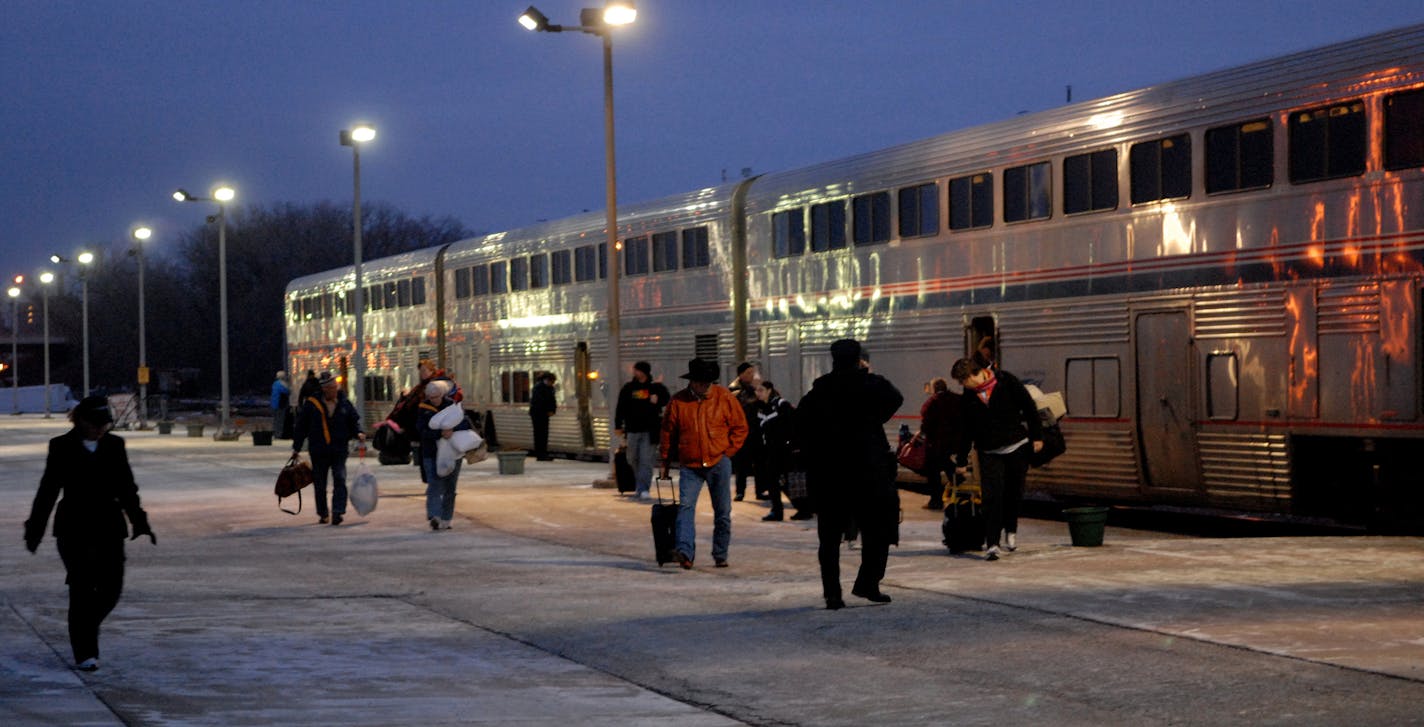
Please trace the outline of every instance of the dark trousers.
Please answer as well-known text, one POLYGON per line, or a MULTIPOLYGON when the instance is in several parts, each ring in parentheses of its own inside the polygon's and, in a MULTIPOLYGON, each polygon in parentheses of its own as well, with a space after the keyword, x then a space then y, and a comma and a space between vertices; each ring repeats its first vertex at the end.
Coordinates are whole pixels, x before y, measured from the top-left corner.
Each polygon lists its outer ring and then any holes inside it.
POLYGON ((549 423, 550 416, 544 414, 531 415, 534 444, 534 454, 537 459, 546 459, 548 455, 549 423))
POLYGON ((749 476, 756 477, 757 492, 765 491, 761 478, 756 476, 756 470, 755 453, 749 443, 738 451, 732 458, 732 464, 735 477, 735 492, 737 497, 744 497, 749 476))
POLYGON ((782 494, 781 479, 784 474, 784 467, 778 462, 769 457, 764 457, 757 462, 754 476, 759 490, 765 490, 768 494, 770 501, 770 514, 781 517, 784 513, 784 506, 782 500, 782 494))
MULTIPOLYGON (((840 544, 858 515, 869 519, 876 515, 876 503, 868 496, 818 497, 815 501, 817 519, 818 553, 824 598, 842 598, 840 579, 840 544)), ((885 573, 888 556, 889 532, 882 522, 868 528, 869 522, 862 522, 861 563, 853 587, 856 592, 877 592, 885 573)))
POLYGON ((332 492, 330 514, 339 516, 345 514, 348 495, 346 483, 347 476, 346 467, 348 454, 344 452, 328 456, 312 451, 311 462, 313 473, 317 515, 324 518, 328 516, 328 509, 326 493, 329 473, 332 481, 332 492))
POLYGON ((1031 449, 1031 445, 1026 444, 1009 454, 1001 455, 980 453, 979 462, 987 546, 998 546, 1002 532, 1016 533, 1031 449))
POLYGON ((125 561, 123 542, 122 538, 116 540, 93 542, 59 539, 57 546, 66 569, 69 591, 68 629, 75 664, 100 655, 98 640, 101 623, 116 605, 122 592, 125 561))

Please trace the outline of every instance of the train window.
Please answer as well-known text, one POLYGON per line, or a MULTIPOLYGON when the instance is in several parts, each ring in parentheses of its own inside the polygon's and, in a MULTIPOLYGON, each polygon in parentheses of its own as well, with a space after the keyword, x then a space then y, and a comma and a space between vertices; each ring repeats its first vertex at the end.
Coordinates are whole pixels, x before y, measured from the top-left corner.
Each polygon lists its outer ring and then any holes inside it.
POLYGON ((392 378, 388 376, 368 375, 362 378, 365 401, 393 401, 395 397, 392 378))
POLYGON ((512 403, 527 403, 530 401, 531 381, 530 373, 526 371, 517 371, 511 373, 511 387, 512 403))
POLYGON ((1243 123, 1210 129, 1205 133, 1206 155, 1206 190, 1208 194, 1249 189, 1268 188, 1273 182, 1273 136, 1270 121, 1266 118, 1243 123))
POLYGON ((549 283, 548 270, 548 255, 543 253, 530 256, 528 264, 529 266, 529 279, 530 287, 536 289, 548 287, 549 283))
POLYGON ((891 225, 890 218, 890 196, 888 192, 877 192, 855 197, 852 201, 853 227, 853 241, 856 246, 887 242, 890 238, 891 225))
POLYGON ((629 275, 646 275, 649 271, 649 242, 646 235, 623 240, 624 256, 624 274, 629 275))
POLYGON ((572 283, 572 259, 573 251, 566 249, 554 251, 550 255, 552 282, 555 286, 572 283))
POLYGON ((331 294, 324 294, 320 296, 321 309, 320 317, 329 319, 333 317, 333 302, 331 294))
POLYGON ((933 182, 898 190, 899 210, 899 233, 902 238, 936 234, 938 230, 938 186, 933 182))
POLYGON ((596 248, 593 244, 575 248, 575 279, 579 282, 591 281, 595 279, 598 265, 596 258, 596 248))
POLYGON ((682 230, 682 268, 705 267, 710 266, 710 253, 708 237, 708 229, 706 225, 682 230))
POLYGON ((1188 134, 1179 134, 1171 137, 1133 145, 1130 150, 1130 195, 1132 204, 1189 197, 1191 190, 1191 159, 1190 138, 1188 134))
POLYGON ((846 216, 844 199, 831 202, 812 205, 810 209, 811 217, 811 250, 816 253, 846 247, 846 216))
POLYGON ((507 293, 509 288, 509 282, 507 270, 508 264, 504 261, 497 261, 489 264, 490 276, 490 291, 494 294, 500 294, 507 293))
POLYGON ((411 283, 412 297, 412 305, 424 305, 426 301, 425 288, 425 277, 417 277, 412 279, 411 283))
POLYGON ((598 244, 597 249, 597 260, 599 275, 599 279, 607 279, 608 275, 608 246, 606 242, 598 244))
POLYGON ((354 287, 351 291, 343 291, 340 295, 342 302, 341 308, 343 315, 355 315, 355 291, 354 287))
POLYGON ((1047 218, 1051 216, 1051 167, 1047 161, 1033 164, 1005 169, 1003 179, 1004 222, 1014 222, 1047 218))
POLYGON ((1117 358, 1107 357, 1075 358, 1066 360, 1065 401, 1069 415, 1077 417, 1116 418, 1120 412, 1120 363, 1117 358))
POLYGON ((772 217, 773 229, 773 252, 775 257, 785 257, 804 254, 805 247, 804 212, 803 208, 798 207, 793 209, 774 213, 772 217))
POLYGON ((1360 100, 1328 107, 1292 112, 1289 121, 1289 174, 1291 183, 1303 183, 1363 174, 1365 169, 1366 129, 1364 106, 1360 100))
POLYGON ((993 207, 992 175, 988 172, 951 179, 949 185, 949 226, 952 231, 991 227, 993 207))
POLYGON ((396 282, 397 290, 397 307, 402 308, 410 307, 412 305, 411 284, 411 280, 401 280, 396 282))
POLYGON ((1233 420, 1237 418, 1238 406, 1238 364, 1236 354, 1232 352, 1213 351, 1207 355, 1207 410, 1209 419, 1224 420, 1233 420))
POLYGON ((678 251, 677 233, 673 231, 668 232, 656 233, 652 235, 652 268, 654 272, 673 271, 677 269, 678 251))
POLYGON ((1118 203, 1117 170, 1117 149, 1106 149, 1090 153, 1066 157, 1063 163, 1063 206, 1065 214, 1117 209, 1118 203))
POLYGON ((384 305, 385 309, 394 309, 399 307, 399 296, 397 283, 394 281, 383 283, 384 305))
POLYGON ((1424 167, 1424 89, 1386 96, 1384 103, 1385 126, 1384 133, 1384 165, 1387 170, 1397 170, 1424 167))
POLYGON ((529 285, 529 262, 527 258, 522 257, 514 258, 509 261, 509 289, 515 291, 522 291, 528 289, 529 285))
POLYGON ((453 270, 454 292, 455 299, 465 299, 471 297, 471 287, 470 276, 471 268, 467 267, 463 267, 453 270))
POLYGON ((470 272, 472 295, 477 296, 489 295, 490 289, 490 278, 487 265, 482 264, 470 267, 470 272))
POLYGON ((384 309, 384 297, 381 284, 371 285, 367 290, 366 303, 367 308, 372 311, 384 309))

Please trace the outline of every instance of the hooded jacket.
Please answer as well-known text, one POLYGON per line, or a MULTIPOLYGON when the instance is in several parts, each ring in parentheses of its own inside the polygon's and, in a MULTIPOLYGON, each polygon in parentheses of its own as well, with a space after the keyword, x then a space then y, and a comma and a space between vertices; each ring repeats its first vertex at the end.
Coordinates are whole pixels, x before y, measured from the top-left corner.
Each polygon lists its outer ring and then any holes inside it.
POLYGON ((667 461, 674 458, 684 466, 701 469, 713 466, 723 457, 730 457, 740 450, 747 438, 749 429, 741 403, 727 388, 715 384, 710 386, 705 398, 698 398, 688 387, 673 395, 663 417, 660 452, 662 460, 667 461))

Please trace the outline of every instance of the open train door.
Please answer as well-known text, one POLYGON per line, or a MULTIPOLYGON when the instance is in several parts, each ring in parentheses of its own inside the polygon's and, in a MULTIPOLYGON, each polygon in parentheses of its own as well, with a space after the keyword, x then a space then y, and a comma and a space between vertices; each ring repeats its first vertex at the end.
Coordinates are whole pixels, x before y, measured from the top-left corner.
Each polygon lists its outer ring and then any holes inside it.
POLYGON ((1202 486, 1198 457, 1196 429, 1195 398, 1192 394, 1192 342, 1187 314, 1181 311, 1147 311, 1135 314, 1134 320, 1137 433, 1144 475, 1144 490, 1165 494, 1198 494, 1202 486))
POLYGON ((587 342, 576 342, 574 357, 574 387, 577 405, 577 416, 583 449, 590 450, 595 447, 591 396, 593 383, 590 377, 591 367, 591 358, 587 342))

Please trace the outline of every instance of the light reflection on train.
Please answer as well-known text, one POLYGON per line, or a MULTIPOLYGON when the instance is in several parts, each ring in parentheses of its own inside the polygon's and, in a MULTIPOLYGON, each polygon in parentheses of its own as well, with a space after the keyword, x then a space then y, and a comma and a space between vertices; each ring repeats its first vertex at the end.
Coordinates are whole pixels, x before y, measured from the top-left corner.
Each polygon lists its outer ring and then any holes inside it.
MULTIPOLYGON (((1421 295, 1424 285, 1424 25, 1283 58, 1019 117, 876 152, 620 208, 622 362, 646 360, 672 385, 694 355, 717 360, 728 382, 737 362, 753 359, 793 402, 829 366, 828 343, 845 335, 863 340, 875 367, 907 393, 905 409, 890 426, 916 422, 922 385, 988 338, 1001 366, 1068 399, 1067 454, 1031 475, 1030 487, 1058 497, 1210 507, 1364 522, 1424 524, 1424 493, 1409 457, 1424 441, 1421 407, 1421 295)), ((467 406, 491 414, 502 446, 527 446, 532 436, 526 411, 531 381, 539 371, 559 376, 561 407, 551 426, 551 447, 573 456, 605 456, 609 435, 607 399, 628 373, 601 370, 608 346, 603 212, 590 213, 368 263, 368 419, 382 416, 424 358, 438 359, 465 385, 467 406)), ((290 368, 346 368, 351 350, 350 267, 292 281, 287 294, 290 368)))

